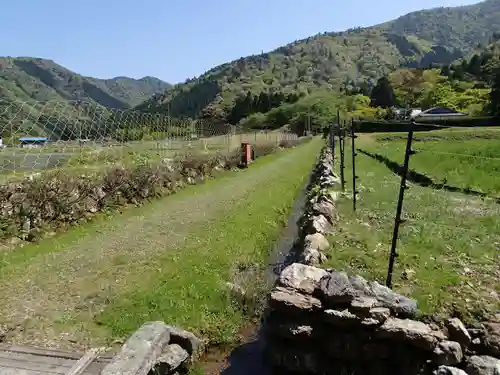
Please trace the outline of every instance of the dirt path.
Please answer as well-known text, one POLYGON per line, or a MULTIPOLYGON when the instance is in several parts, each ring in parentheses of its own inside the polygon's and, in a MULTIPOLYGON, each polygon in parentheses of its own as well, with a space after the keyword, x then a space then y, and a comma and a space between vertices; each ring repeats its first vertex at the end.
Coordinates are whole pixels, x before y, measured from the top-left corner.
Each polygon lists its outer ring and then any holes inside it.
POLYGON ((284 153, 271 162, 265 160, 245 171, 213 182, 210 189, 205 186, 195 187, 191 194, 174 195, 137 209, 135 217, 131 212, 100 224, 94 225, 81 236, 68 240, 63 237, 44 241, 43 249, 61 249, 56 252, 47 251, 27 261, 7 267, 0 276, 0 327, 7 327, 10 331, 7 336, 8 342, 58 347, 62 341, 68 343, 68 334, 77 345, 80 340, 78 321, 74 325, 74 332, 58 332, 57 323, 75 317, 75 311, 93 310, 106 305, 106 299, 111 299, 127 281, 127 277, 137 271, 143 261, 153 258, 166 249, 181 246, 192 229, 233 209, 235 204, 253 190, 264 187, 279 171, 286 170, 287 165, 300 159, 305 152, 315 152, 318 145, 313 142, 296 150, 284 153))

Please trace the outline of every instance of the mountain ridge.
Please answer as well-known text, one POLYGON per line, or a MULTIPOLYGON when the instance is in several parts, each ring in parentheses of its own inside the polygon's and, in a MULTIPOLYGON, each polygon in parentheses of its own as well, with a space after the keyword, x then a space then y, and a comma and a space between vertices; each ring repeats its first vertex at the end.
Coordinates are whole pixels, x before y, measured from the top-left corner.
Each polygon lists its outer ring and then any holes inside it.
POLYGON ((500 31, 500 0, 487 0, 476 4, 458 7, 441 7, 413 12, 371 27, 353 28, 343 32, 322 33, 287 44, 265 53, 243 57, 215 67, 196 78, 187 80, 153 97, 135 108, 145 111, 167 113, 175 117, 202 117, 225 119, 236 98, 250 92, 254 94, 264 91, 304 92, 309 93, 319 90, 338 90, 363 82, 372 87, 378 78, 400 67, 425 67, 432 64, 446 65, 468 54, 493 33, 500 31))
POLYGON ((169 88, 171 85, 155 77, 147 76, 137 79, 124 76, 119 76, 108 79, 102 79, 80 75, 70 70, 50 59, 23 56, 13 57, 0 57, 0 87, 4 90, 0 90, 0 99, 7 100, 19 100, 28 102, 81 100, 94 102, 107 108, 128 109, 169 88))

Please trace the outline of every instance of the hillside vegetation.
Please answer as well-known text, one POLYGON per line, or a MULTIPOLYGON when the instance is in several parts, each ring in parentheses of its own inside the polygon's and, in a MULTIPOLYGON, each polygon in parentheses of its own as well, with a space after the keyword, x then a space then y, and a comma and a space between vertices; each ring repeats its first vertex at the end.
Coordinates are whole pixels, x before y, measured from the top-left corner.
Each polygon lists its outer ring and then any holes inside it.
POLYGON ((28 102, 29 106, 6 106, 0 101, 0 131, 4 137, 23 135, 47 135, 71 140, 85 128, 88 135, 112 136, 131 132, 131 127, 146 128, 152 125, 134 119, 125 123, 121 117, 109 112, 107 108, 134 109, 144 112, 164 114, 175 118, 208 119, 212 126, 229 124, 257 128, 277 128, 287 124, 300 133, 303 129, 319 129, 340 111, 344 118, 351 117, 375 119, 389 117, 388 108, 376 108, 372 90, 380 84, 380 78, 386 77, 394 92, 391 104, 402 106, 415 106, 425 108, 436 105, 446 105, 475 114, 484 114, 495 72, 499 65, 500 0, 489 0, 472 6, 434 9, 411 13, 389 22, 364 29, 358 28, 336 33, 323 33, 285 45, 270 52, 246 57, 215 67, 198 77, 172 87, 152 76, 136 80, 124 77, 104 80, 80 76, 48 60, 29 58, 0 58, 0 98, 19 103, 28 102), (57 103, 47 106, 33 103, 47 100, 57 103), (84 109, 73 100, 85 101, 84 109))
POLYGON ((451 65, 444 65, 440 68, 399 68, 380 78, 374 88, 367 87, 365 83, 351 85, 342 92, 320 89, 300 98, 294 102, 283 103, 266 111, 262 111, 259 106, 254 106, 252 111, 241 111, 240 106, 234 105, 231 110, 231 118, 235 116, 235 111, 240 109, 239 125, 248 128, 278 128, 289 124, 295 132, 301 133, 306 129, 317 131, 334 122, 339 112, 343 120, 352 118, 369 120, 394 119, 393 107, 408 108, 421 108, 425 109, 438 106, 443 106, 467 113, 472 116, 495 115, 500 107, 500 84, 497 73, 500 66, 500 42, 497 40, 472 54, 470 58, 464 58, 451 65))
POLYGON ((23 136, 47 136, 53 140, 77 138, 84 134, 88 136, 108 136, 119 125, 116 120, 115 112, 108 109, 127 110, 149 98, 156 93, 162 92, 171 85, 153 77, 146 77, 139 79, 120 77, 109 79, 99 79, 82 76, 63 67, 50 60, 24 57, 22 58, 0 58, 0 138, 9 138, 23 136))
POLYGON ((476 4, 466 6, 454 7, 443 7, 413 12, 383 24, 375 26, 375 28, 399 35, 406 35, 415 36, 419 38, 430 42, 434 45, 456 49, 463 53, 469 51, 493 33, 500 31, 500 1, 496 0, 487 0, 476 4))
POLYGON ((411 13, 387 23, 364 29, 354 29, 339 33, 325 33, 294 42, 270 52, 246 57, 215 67, 199 77, 178 85, 138 106, 138 109, 169 114, 173 116, 202 117, 225 120, 236 98, 247 95, 248 91, 257 94, 262 91, 278 91, 310 94, 317 91, 330 90, 343 90, 362 85, 368 89, 374 86, 378 78, 399 67, 418 68, 435 64, 446 65, 474 51, 480 43, 485 43, 494 32, 500 31, 500 0, 489 0, 472 6, 451 8, 440 8, 411 13))
POLYGON ((146 77, 139 79, 134 79, 126 77, 118 77, 111 79, 99 79, 82 76, 63 67, 50 60, 35 58, 0 58, 0 100, 15 100, 28 102, 39 101, 64 101, 73 100, 92 101, 109 108, 130 108, 167 89, 170 85, 154 77, 146 77))

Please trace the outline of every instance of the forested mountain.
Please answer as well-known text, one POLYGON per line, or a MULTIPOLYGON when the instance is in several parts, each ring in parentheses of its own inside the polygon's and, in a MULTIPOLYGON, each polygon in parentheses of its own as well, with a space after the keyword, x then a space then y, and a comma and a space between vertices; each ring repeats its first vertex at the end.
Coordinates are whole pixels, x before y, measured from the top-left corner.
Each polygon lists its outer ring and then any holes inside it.
POLYGON ((235 117, 240 119, 238 123, 244 128, 259 129, 277 129, 285 125, 300 135, 306 128, 318 132, 332 124, 339 112, 342 120, 354 119, 375 120, 399 120, 416 108, 426 109, 438 106, 448 107, 471 115, 468 120, 484 123, 486 116, 500 116, 500 42, 493 39, 491 44, 475 50, 469 57, 459 60, 452 64, 439 67, 413 68, 409 67, 399 68, 378 79, 376 85, 371 89, 363 83, 349 87, 341 93, 336 91, 319 89, 308 95, 301 97, 296 101, 286 100, 277 106, 268 105, 263 109, 262 103, 267 104, 266 95, 253 96, 254 100, 249 100, 250 95, 236 101, 230 112, 229 120, 235 117))
POLYGON ((111 79, 99 79, 82 76, 63 67, 50 60, 29 57, 15 58, 0 58, 0 99, 11 101, 15 100, 27 102, 40 101, 61 101, 76 100, 91 101, 109 108, 130 108, 167 89, 170 85, 154 77, 146 77, 139 79, 134 79, 126 77, 118 77, 111 79))
POLYGON ((490 38, 491 43, 485 46, 481 46, 477 48, 468 56, 456 62, 450 66, 450 70, 456 79, 472 79, 490 84, 494 81, 494 76, 500 67, 500 33, 497 33, 490 38))
POLYGON ((8 58, 0 58, 0 137, 31 136, 46 136, 52 139, 66 139, 82 137, 81 130, 86 129, 87 135, 104 136, 108 130, 117 125, 115 119, 116 112, 108 109, 127 110, 149 98, 156 93, 161 93, 171 85, 153 77, 146 77, 139 79, 120 77, 109 79, 98 79, 79 75, 49 60, 36 58, 8 58))
POLYGON ((496 0, 487 0, 473 5, 456 7, 443 7, 413 12, 383 24, 375 26, 375 28, 399 35, 405 35, 416 36, 435 45, 459 50, 465 53, 475 47, 479 42, 483 42, 494 32, 500 31, 500 1, 496 0))
POLYGON ((337 33, 324 33, 294 42, 270 52, 246 57, 215 67, 197 78, 186 81, 139 105, 138 109, 153 112, 167 113, 176 117, 205 117, 226 121, 237 98, 247 96, 249 91, 253 96, 263 92, 297 93, 310 93, 323 90, 347 90, 351 87, 365 85, 369 89, 374 86, 378 78, 400 67, 427 67, 432 64, 447 65, 473 52, 481 43, 485 43, 492 34, 500 31, 500 0, 489 0, 467 7, 439 8, 411 13, 389 22, 364 29, 359 28, 337 33))

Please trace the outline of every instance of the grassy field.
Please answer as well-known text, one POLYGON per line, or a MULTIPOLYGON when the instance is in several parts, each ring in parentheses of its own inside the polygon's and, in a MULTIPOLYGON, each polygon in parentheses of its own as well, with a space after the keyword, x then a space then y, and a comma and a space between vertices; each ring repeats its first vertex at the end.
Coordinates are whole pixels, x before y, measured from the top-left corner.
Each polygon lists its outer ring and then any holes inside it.
POLYGON ((122 340, 146 321, 159 319, 191 330, 209 339, 212 344, 223 344, 235 341, 239 328, 252 316, 253 298, 246 301, 231 299, 226 282, 236 283, 252 295, 257 292, 257 299, 263 297, 261 281, 272 243, 277 237, 300 189, 307 180, 322 143, 318 138, 307 144, 258 159, 248 170, 230 173, 202 185, 189 187, 176 194, 109 219, 103 219, 10 253, 1 254, 0 263, 0 325, 13 329, 6 338, 7 342, 77 348, 111 343, 115 340, 122 340))
POLYGON ((297 135, 278 131, 273 132, 260 132, 231 135, 224 135, 198 139, 187 139, 187 137, 153 141, 143 141, 120 143, 111 143, 91 142, 80 145, 77 141, 55 142, 42 148, 8 148, 0 149, 0 183, 21 178, 36 172, 60 169, 76 173, 97 172, 112 166, 123 165, 137 165, 143 163, 160 161, 165 158, 172 158, 179 155, 202 153, 229 152, 240 147, 242 141, 254 144, 279 144, 280 141, 297 139, 297 135))
MULTIPOLYGON (((411 180, 404 199, 403 218, 409 220, 401 226, 393 283, 396 290, 416 298, 422 311, 440 317, 451 314, 470 322, 486 318, 499 311, 500 277, 500 207, 497 200, 500 195, 500 151, 499 145, 500 131, 441 130, 415 134, 414 148, 419 152, 410 158, 411 180)), ((402 134, 373 134, 360 136, 357 141, 358 156, 356 164, 360 194, 357 213, 353 213, 351 201, 346 199, 339 204, 341 219, 337 235, 333 236, 334 249, 330 253, 329 265, 385 282, 400 179, 397 166, 403 162, 406 136, 402 134)), ((346 169, 347 191, 351 189, 351 167, 350 148, 346 146, 346 169)))
MULTIPOLYGON (((500 193, 500 179, 491 175, 500 173, 500 150, 498 146, 500 139, 500 130, 481 130, 475 131, 458 129, 415 133, 413 148, 417 153, 411 157, 410 168, 421 175, 423 184, 426 177, 431 180, 426 182, 461 191, 476 192, 480 195, 485 195, 498 198, 500 193)), ((382 134, 373 136, 374 141, 368 146, 360 146, 364 151, 377 154, 392 161, 402 164, 406 142, 406 136, 382 134)))

